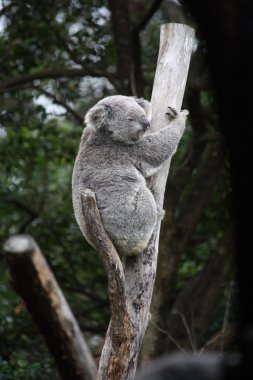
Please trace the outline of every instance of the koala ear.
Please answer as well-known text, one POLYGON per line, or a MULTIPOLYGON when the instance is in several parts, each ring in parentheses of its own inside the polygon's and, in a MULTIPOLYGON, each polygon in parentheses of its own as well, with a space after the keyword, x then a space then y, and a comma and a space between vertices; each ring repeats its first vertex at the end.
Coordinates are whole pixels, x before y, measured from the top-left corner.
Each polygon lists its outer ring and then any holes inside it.
POLYGON ((105 103, 101 104, 97 104, 88 111, 85 117, 85 122, 86 126, 94 129, 98 129, 105 126, 106 120, 111 116, 112 112, 112 107, 109 105, 105 103))
POLYGON ((150 103, 146 100, 142 98, 132 97, 136 102, 139 105, 143 108, 147 116, 149 115, 151 108, 151 107, 150 103))

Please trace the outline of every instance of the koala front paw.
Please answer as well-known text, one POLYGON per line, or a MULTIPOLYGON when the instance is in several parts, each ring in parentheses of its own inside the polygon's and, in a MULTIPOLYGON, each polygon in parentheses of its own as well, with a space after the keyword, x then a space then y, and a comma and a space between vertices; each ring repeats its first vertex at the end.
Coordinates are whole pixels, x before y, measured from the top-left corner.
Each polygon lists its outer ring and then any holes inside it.
POLYGON ((189 114, 188 110, 183 110, 179 112, 174 108, 170 106, 168 106, 168 112, 166 114, 168 117, 170 121, 174 120, 180 117, 184 118, 185 120, 186 118, 189 114))
POLYGON ((168 112, 166 114, 168 117, 170 121, 171 121, 177 117, 178 115, 178 113, 176 109, 172 107, 168 106, 168 112))

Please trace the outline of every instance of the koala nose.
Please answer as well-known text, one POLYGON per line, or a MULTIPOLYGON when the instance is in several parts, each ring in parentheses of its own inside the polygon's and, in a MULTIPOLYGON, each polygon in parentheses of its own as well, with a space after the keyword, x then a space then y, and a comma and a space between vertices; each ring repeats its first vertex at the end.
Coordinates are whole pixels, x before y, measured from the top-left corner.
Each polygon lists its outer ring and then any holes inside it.
POLYGON ((144 117, 142 117, 140 121, 141 127, 142 125, 143 130, 147 130, 150 126, 150 124, 148 120, 144 117))

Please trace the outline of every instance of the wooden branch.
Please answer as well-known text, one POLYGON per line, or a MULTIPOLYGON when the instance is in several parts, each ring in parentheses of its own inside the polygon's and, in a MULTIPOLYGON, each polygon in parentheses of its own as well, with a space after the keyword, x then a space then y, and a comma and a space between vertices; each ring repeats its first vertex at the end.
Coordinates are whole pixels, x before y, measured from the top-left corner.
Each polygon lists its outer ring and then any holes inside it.
POLYGON ((0 83, 0 93, 7 91, 12 91, 12 88, 18 89, 17 85, 18 87, 25 83, 34 81, 35 80, 52 79, 66 77, 70 78, 71 77, 82 77, 88 75, 98 77, 105 77, 109 79, 113 84, 114 78, 113 80, 112 75, 104 71, 94 68, 86 67, 84 68, 66 68, 54 69, 46 70, 41 72, 35 73, 22 74, 16 77, 7 80, 0 83))
MULTIPOLYGON (((156 267, 160 222, 158 222, 148 247, 142 254, 134 257, 123 257, 124 272, 115 248, 104 230, 95 201, 95 194, 90 190, 86 190, 82 195, 83 211, 85 222, 86 236, 88 236, 91 243, 99 252, 103 261, 108 274, 109 294, 112 315, 99 365, 99 374, 102 380, 125 380, 134 378, 140 347, 149 319, 149 310, 156 271, 156 267)), ((166 125, 165 115, 168 104, 180 110, 184 91, 191 53, 194 33, 193 29, 184 25, 176 24, 171 24, 162 26, 161 37, 161 43, 156 76, 151 103, 153 110, 152 129, 158 130, 166 125)), ((164 191, 169 167, 169 161, 157 176, 152 178, 150 182, 158 207, 162 207, 164 191)))
POLYGON ((97 372, 95 363, 78 325, 67 303, 61 290, 58 285, 39 248, 33 239, 28 235, 17 235, 8 239, 4 246, 5 258, 11 275, 13 286, 17 292, 25 302, 27 307, 45 339, 50 350, 55 359, 59 371, 63 380, 94 380, 97 372))
POLYGON ((82 203, 82 209, 86 225, 87 235, 90 236, 93 246, 99 253, 107 272, 109 283, 109 297, 112 296, 112 304, 111 306, 116 308, 115 311, 120 312, 120 308, 126 309, 125 277, 121 261, 115 248, 112 242, 109 238, 103 226, 98 208, 96 203, 95 192, 89 189, 87 189, 81 193, 82 203), (113 303, 115 294, 116 291, 119 297, 119 301, 113 303))
POLYGON ((87 189, 81 193, 82 201, 82 207, 85 223, 86 234, 90 237, 90 241, 94 247, 99 253, 108 275, 108 291, 110 303, 111 315, 111 319, 107 334, 105 343, 102 354, 102 359, 100 360, 99 373, 102 379, 106 380, 113 379, 125 379, 127 365, 131 352, 134 330, 131 319, 126 291, 125 277, 121 261, 115 248, 108 236, 103 226, 97 205, 94 191, 87 189))

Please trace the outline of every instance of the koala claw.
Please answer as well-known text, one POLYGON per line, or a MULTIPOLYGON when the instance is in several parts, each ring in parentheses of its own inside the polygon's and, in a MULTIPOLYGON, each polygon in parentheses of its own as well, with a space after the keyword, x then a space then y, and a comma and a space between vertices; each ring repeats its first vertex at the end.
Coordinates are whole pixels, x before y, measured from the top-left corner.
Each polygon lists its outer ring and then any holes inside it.
POLYGON ((177 110, 175 108, 168 106, 168 112, 165 114, 168 115, 169 118, 172 119, 176 118, 178 114, 177 110))
POLYGON ((186 118, 189 114, 188 110, 183 110, 179 112, 177 112, 177 110, 175 108, 168 106, 168 110, 169 109, 167 113, 165 114, 169 117, 170 121, 171 121, 179 117, 181 117, 186 118))

